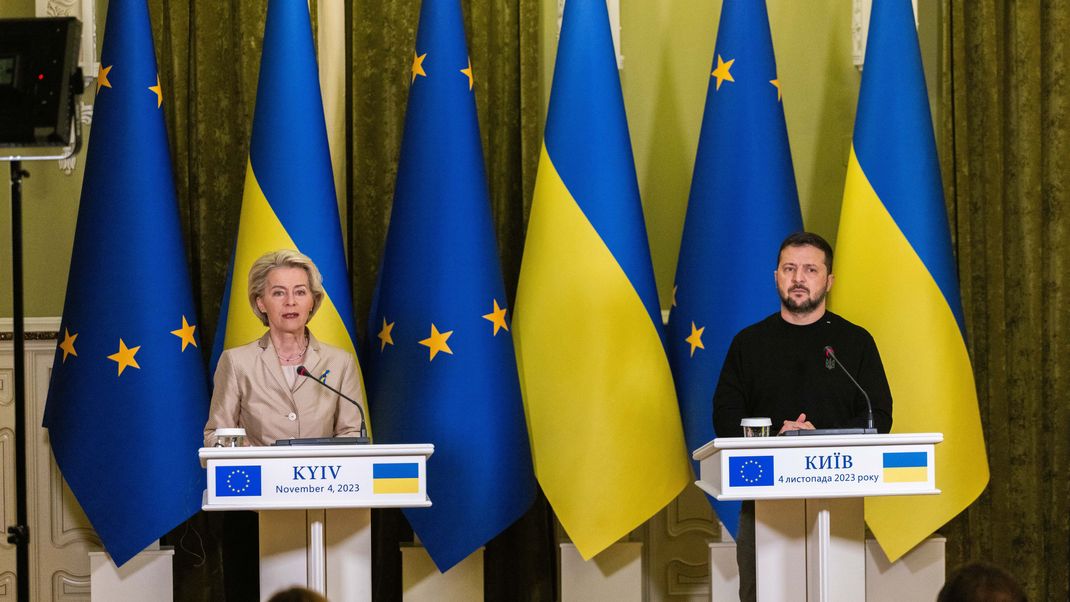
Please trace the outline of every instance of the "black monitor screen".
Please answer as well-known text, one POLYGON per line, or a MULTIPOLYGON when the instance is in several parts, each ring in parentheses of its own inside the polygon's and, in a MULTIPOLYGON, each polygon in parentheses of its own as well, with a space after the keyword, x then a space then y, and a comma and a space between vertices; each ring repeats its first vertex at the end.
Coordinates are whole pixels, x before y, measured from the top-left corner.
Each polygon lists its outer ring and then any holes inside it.
POLYGON ((14 86, 15 76, 15 69, 17 62, 17 56, 13 55, 0 55, 0 86, 9 87, 14 86))

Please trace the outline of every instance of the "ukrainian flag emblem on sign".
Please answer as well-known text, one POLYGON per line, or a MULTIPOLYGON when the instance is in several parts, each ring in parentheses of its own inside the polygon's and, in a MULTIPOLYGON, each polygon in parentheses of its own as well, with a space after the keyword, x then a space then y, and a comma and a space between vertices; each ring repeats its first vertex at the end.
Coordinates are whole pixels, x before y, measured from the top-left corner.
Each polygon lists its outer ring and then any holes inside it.
POLYGON ((417 463, 391 463, 387 464, 373 464, 373 494, 388 494, 419 493, 419 468, 417 463))
POLYGON ((883 454, 883 475, 885 483, 910 482, 925 482, 928 478, 928 454, 924 452, 892 452, 883 454))

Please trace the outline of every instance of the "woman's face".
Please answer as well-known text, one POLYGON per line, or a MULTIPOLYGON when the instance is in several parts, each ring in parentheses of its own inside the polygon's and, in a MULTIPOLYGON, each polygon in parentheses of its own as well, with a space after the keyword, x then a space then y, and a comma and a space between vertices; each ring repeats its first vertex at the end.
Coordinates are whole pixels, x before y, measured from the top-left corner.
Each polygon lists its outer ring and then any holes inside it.
POLYGON ((278 267, 268 272, 264 293, 257 301, 257 306, 267 317, 270 330, 277 333, 288 333, 301 336, 309 319, 314 303, 313 295, 309 285, 308 273, 303 269, 298 267, 278 267))

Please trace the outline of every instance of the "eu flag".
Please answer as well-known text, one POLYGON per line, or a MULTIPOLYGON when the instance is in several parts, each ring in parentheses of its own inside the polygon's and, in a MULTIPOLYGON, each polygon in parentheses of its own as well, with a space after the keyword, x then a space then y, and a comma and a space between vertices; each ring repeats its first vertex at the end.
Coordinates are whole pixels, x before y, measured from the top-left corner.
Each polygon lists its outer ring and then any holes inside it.
POLYGON ((231 496, 260 496, 262 487, 261 472, 261 465, 242 465, 240 466, 217 466, 215 476, 216 492, 219 497, 231 496))
POLYGON ((766 486, 773 486, 775 480, 773 456, 751 456, 747 457, 729 457, 729 485, 733 487, 766 486))
MULTIPOLYGON (((802 224, 785 123, 782 100, 765 3, 746 0, 724 0, 721 13, 706 102, 676 274, 674 302, 668 325, 668 353, 674 376, 688 448, 694 450, 714 438, 711 402, 729 345, 736 332, 778 310, 779 302, 773 280, 778 246, 787 235, 802 228, 802 224)), ((736 537, 740 502, 721 502, 710 498, 722 523, 736 537)))
POLYGON ((893 432, 941 432, 944 436, 934 467, 939 496, 889 496, 866 500, 865 520, 888 558, 893 562, 969 506, 987 486, 989 473, 973 371, 968 353, 959 287, 912 5, 906 0, 873 3, 867 47, 837 239, 836 286, 830 297, 831 309, 869 330, 879 348, 894 401, 893 432), (873 269, 877 266, 895 266, 892 270, 873 269))
POLYGON ((558 518, 585 560, 595 556, 671 502, 691 480, 677 402, 663 342, 660 311, 605 0, 569 0, 565 6, 544 136, 524 250, 514 318, 517 356, 537 478, 558 518))
POLYGON ((423 0, 411 72, 411 82, 393 207, 369 332, 376 333, 367 356, 369 387, 376 443, 433 443, 436 451, 427 464, 430 508, 404 510, 407 518, 439 569, 446 571, 519 518, 533 502, 535 486, 510 330, 510 308, 505 295, 490 210, 473 89, 475 74, 467 50, 459 0, 423 0))
POLYGON ((197 459, 208 408, 207 387, 179 219, 162 108, 163 96, 155 59, 148 11, 144 0, 114 0, 109 3, 95 105, 62 323, 62 339, 56 352, 44 417, 55 459, 68 484, 117 566, 199 510, 206 479, 197 459))
POLYGON ((268 5, 250 148, 237 239, 223 299, 212 365, 224 349, 248 343, 263 335, 265 328, 250 308, 247 296, 247 275, 254 261, 266 252, 293 248, 310 257, 322 274, 325 293, 323 304, 307 326, 319 340, 354 353, 356 340, 350 288, 328 144, 311 24, 307 1, 271 0, 268 5))

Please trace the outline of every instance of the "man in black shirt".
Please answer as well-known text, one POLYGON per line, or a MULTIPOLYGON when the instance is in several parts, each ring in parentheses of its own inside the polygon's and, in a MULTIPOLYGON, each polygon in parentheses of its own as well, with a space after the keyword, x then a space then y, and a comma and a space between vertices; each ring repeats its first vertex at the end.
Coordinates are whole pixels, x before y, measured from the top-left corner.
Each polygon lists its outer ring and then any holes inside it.
MULTIPOLYGON (((826 310, 826 296, 833 284, 831 245, 814 233, 800 232, 787 237, 779 249, 775 280, 781 302, 780 311, 738 333, 729 347, 713 400, 713 423, 718 437, 737 437, 743 434, 740 422, 743 417, 770 417, 779 433, 800 429, 865 427, 868 409, 863 395, 824 353, 828 346, 871 398, 875 428, 882 433, 890 432, 892 420, 892 399, 885 372, 873 338, 866 330, 826 310)), ((740 599, 745 602, 755 598, 754 518, 753 502, 744 502, 737 541, 737 561, 740 567, 740 599)))

